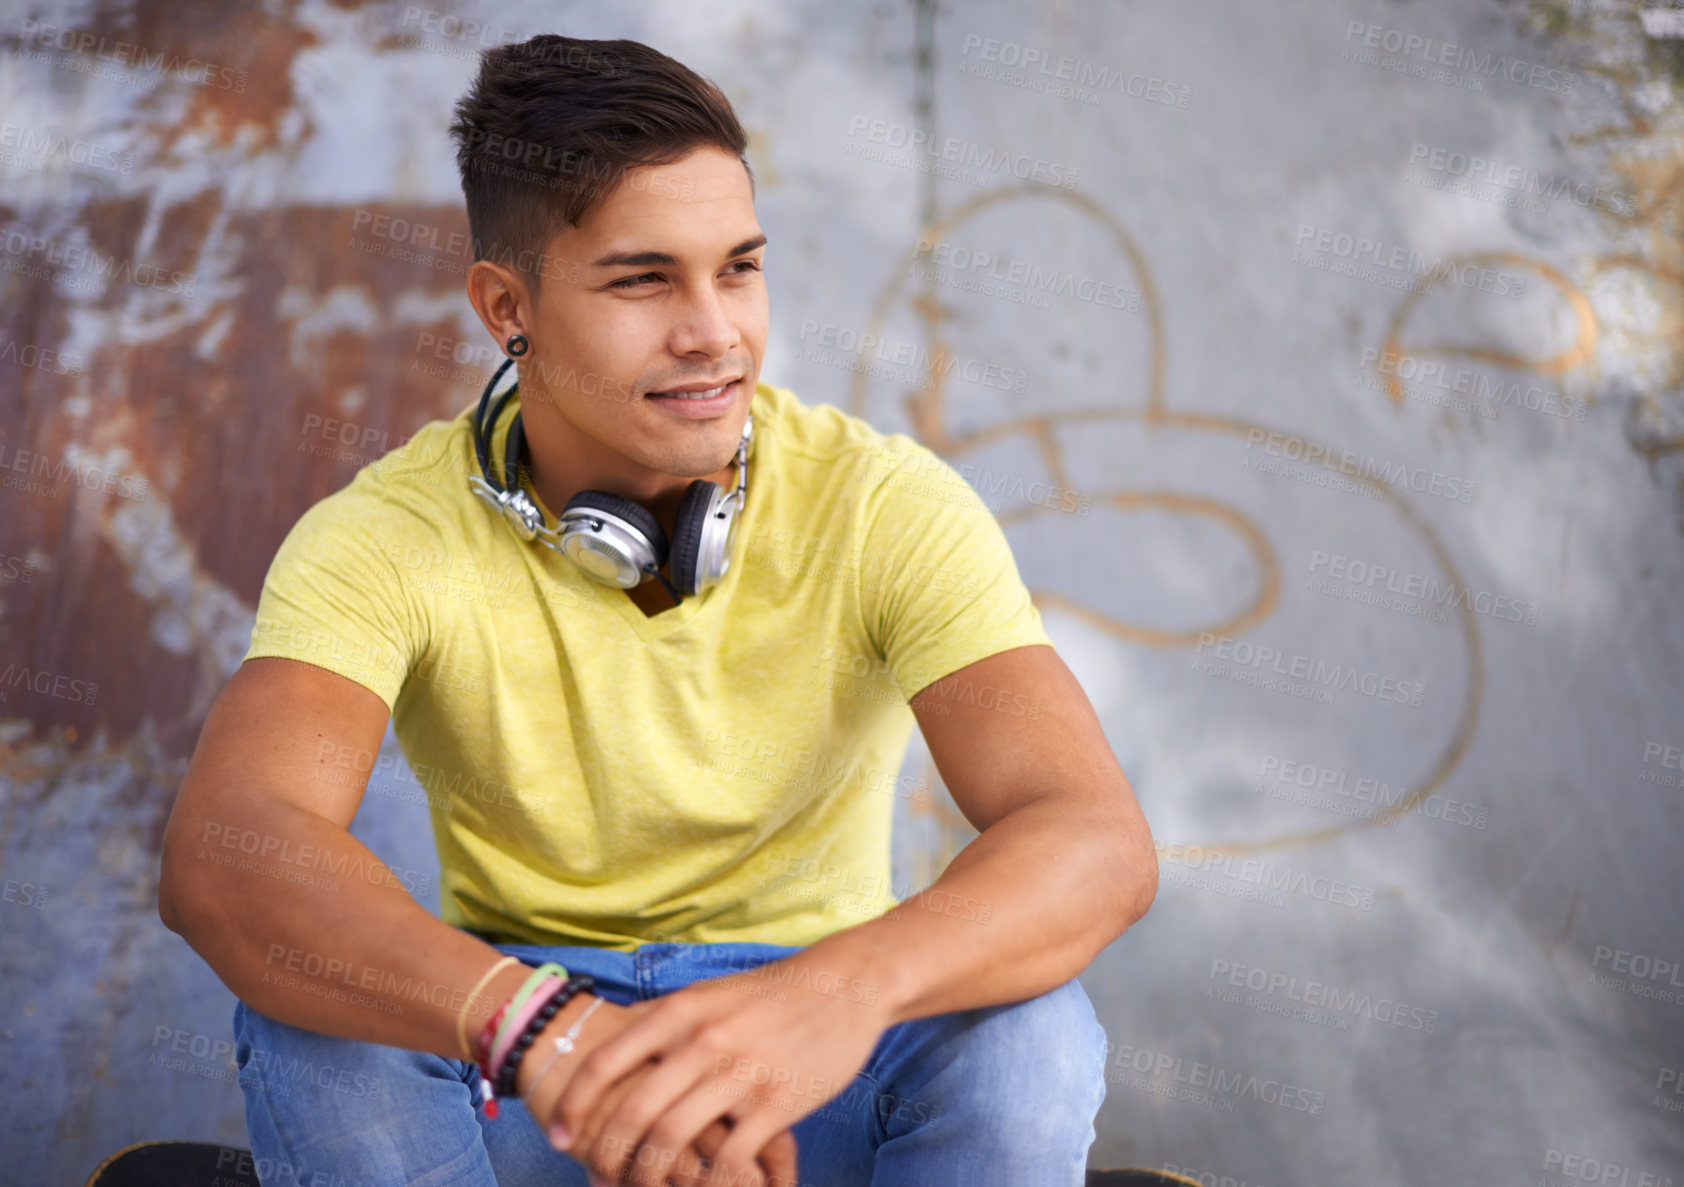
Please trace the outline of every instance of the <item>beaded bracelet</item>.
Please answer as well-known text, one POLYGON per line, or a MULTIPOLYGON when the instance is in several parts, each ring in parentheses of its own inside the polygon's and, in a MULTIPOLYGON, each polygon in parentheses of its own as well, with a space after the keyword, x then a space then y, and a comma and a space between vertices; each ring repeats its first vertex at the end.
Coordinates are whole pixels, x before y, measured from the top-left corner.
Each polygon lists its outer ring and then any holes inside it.
POLYGON ((500 1027, 495 1043, 485 1065, 497 1095, 504 1095, 502 1071, 516 1044, 531 1022, 559 988, 566 983, 562 978, 549 977, 532 996, 518 1016, 511 1014, 500 1027))
MULTIPOLYGON (((499 1010, 493 1022, 497 1024, 495 1036, 483 1041, 479 1065, 486 1115, 492 1119, 498 1115, 497 1095, 507 1095, 513 1088, 501 1089, 503 1062, 530 1021, 535 1018, 549 997, 567 990, 568 985, 578 982, 557 1005, 556 1009, 580 989, 595 983, 588 975, 580 975, 560 984, 559 988, 538 994, 537 1000, 526 1003, 528 1014, 510 1034, 513 1019, 503 1022, 508 1005, 499 1010)), ((559 982, 560 978, 551 978, 552 982, 559 982)), ((539 1022, 538 1029, 542 1029, 544 1022, 539 1022)))
POLYGON ((577 994, 594 985, 594 979, 584 974, 570 978, 550 993, 547 998, 526 1022, 515 1039, 497 1071, 495 1083, 501 1094, 506 1096, 514 1092, 519 1068, 527 1051, 551 1019, 577 994))
POLYGON ((528 1003, 528 999, 541 984, 558 979, 552 976, 552 971, 566 977, 568 972, 561 964, 546 962, 535 969, 520 988, 488 1021, 478 1037, 471 1055, 480 1066, 482 1089, 485 1100, 485 1110, 488 1117, 495 1118, 498 1112, 491 1070, 504 1052, 500 1047, 500 1041, 505 1039, 508 1026, 528 1003))
POLYGON ((498 1095, 507 1096, 513 1094, 519 1067, 526 1052, 546 1025, 575 995, 592 987, 595 980, 586 973, 571 977, 553 992, 525 1025, 497 1070, 494 1084, 498 1095))

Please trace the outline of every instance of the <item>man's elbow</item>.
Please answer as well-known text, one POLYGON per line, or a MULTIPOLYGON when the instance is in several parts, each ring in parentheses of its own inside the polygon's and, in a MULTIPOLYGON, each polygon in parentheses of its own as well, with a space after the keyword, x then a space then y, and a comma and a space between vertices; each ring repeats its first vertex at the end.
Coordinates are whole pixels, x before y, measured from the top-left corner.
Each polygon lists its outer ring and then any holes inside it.
POLYGON ((158 910, 159 918, 167 929, 179 935, 184 935, 184 924, 167 861, 161 867, 158 888, 158 910))
POLYGON ((166 839, 161 860, 158 887, 158 910, 160 921, 171 931, 187 939, 199 912, 195 908, 203 901, 203 895, 193 883, 178 854, 174 853, 166 839))
POLYGON ((1115 912, 1114 923, 1118 936, 1145 917, 1154 902, 1159 884, 1159 868, 1156 849, 1142 820, 1139 830, 1129 830, 1121 841, 1121 852, 1125 855, 1123 860, 1110 863, 1115 877, 1115 912))
POLYGON ((1154 902, 1159 884, 1159 867, 1155 848, 1149 845, 1132 881, 1133 899, 1128 925, 1132 926, 1147 914, 1154 902))

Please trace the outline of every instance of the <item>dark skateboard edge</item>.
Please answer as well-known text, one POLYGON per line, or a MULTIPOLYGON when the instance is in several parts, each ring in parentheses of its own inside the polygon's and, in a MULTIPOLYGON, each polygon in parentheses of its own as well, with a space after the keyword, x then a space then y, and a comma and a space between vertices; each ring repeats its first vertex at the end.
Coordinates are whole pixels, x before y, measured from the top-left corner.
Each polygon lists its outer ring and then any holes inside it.
POLYGON ((255 1174, 240 1173, 242 1157, 250 1167, 249 1149, 226 1143, 163 1139, 138 1142, 117 1151, 100 1162, 86 1181, 86 1187, 212 1187, 260 1187, 255 1174))
MULTIPOLYGON (((249 1168, 249 1150, 226 1144, 179 1140, 157 1140, 135 1143, 108 1156, 93 1170, 84 1187, 227 1187, 259 1187, 256 1178, 240 1173, 241 1155, 249 1168), (232 1166, 227 1166, 230 1151, 235 1155, 232 1166)), ((1143 1168, 1087 1169, 1085 1187, 1161 1187, 1172 1184, 1200 1187, 1196 1180, 1168 1172, 1143 1168)))

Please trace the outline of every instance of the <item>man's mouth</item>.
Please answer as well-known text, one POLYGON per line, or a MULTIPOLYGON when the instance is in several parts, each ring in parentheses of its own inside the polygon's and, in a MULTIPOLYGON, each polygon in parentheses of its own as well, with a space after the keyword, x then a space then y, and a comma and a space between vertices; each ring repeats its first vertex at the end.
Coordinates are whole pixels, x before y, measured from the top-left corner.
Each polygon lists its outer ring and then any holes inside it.
POLYGON ((648 392, 648 398, 671 414, 688 419, 712 419, 728 413, 736 403, 741 385, 741 377, 737 376, 713 386, 700 388, 690 385, 683 386, 694 390, 673 389, 648 392))
POLYGON ((677 390, 649 393, 650 395, 665 398, 692 400, 703 400, 717 397, 725 393, 728 388, 737 381, 731 380, 717 386, 697 391, 677 390))

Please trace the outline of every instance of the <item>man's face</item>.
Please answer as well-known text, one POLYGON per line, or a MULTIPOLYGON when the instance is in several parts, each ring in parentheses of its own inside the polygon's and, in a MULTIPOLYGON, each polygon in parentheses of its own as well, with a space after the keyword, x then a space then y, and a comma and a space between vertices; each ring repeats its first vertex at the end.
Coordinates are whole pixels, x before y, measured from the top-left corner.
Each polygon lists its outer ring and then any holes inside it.
POLYGON ((768 330, 769 308, 762 268, 764 251, 747 172, 734 154, 706 146, 671 164, 629 170, 616 189, 575 227, 566 227, 550 241, 540 296, 531 308, 530 351, 518 364, 532 438, 591 455, 589 467, 638 487, 662 476, 711 477, 725 468, 735 452, 757 380, 768 330), (726 391, 702 400, 655 394, 683 387, 709 388, 728 380, 726 391))

